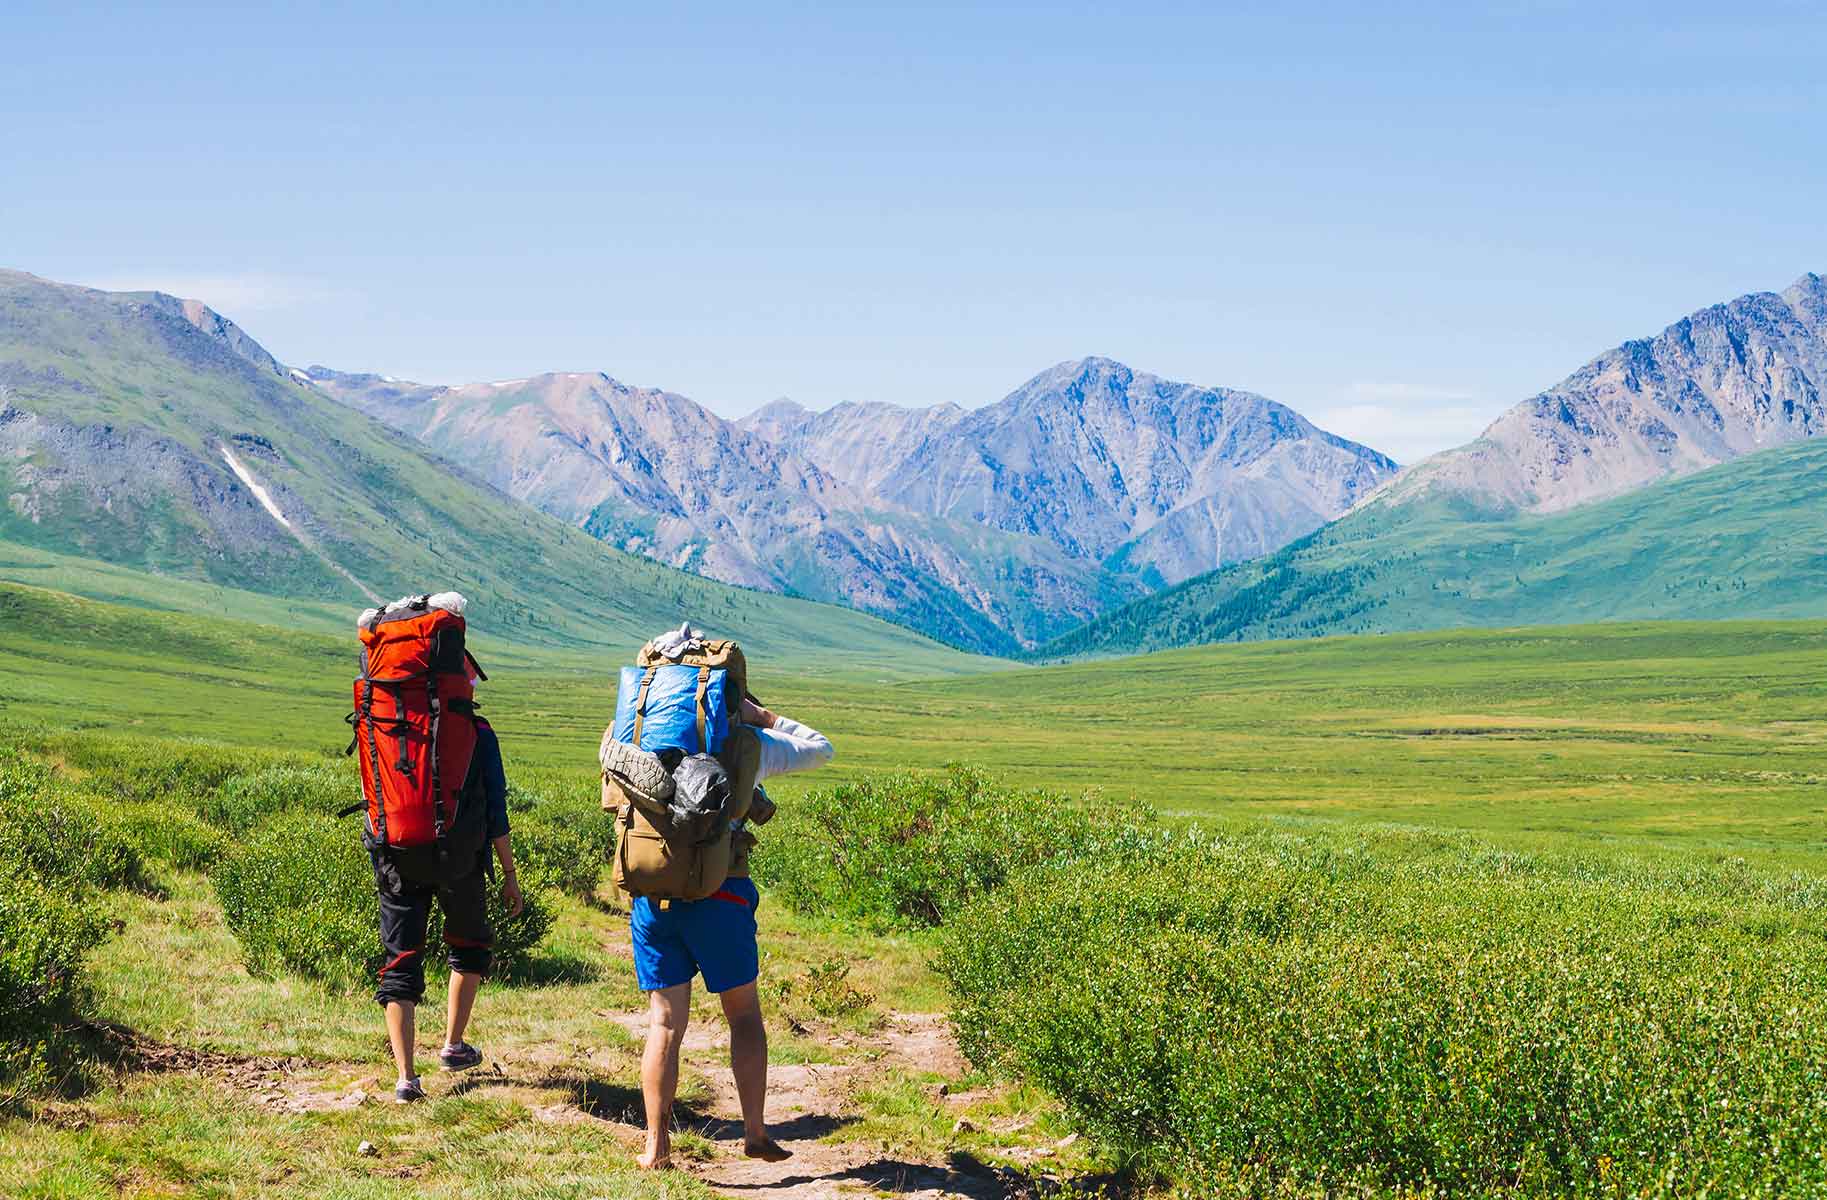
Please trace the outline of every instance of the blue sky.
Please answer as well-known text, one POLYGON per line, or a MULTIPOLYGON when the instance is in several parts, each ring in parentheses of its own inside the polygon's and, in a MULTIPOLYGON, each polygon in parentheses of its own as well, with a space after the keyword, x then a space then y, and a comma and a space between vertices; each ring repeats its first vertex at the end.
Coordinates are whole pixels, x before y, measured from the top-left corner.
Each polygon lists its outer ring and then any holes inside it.
POLYGON ((730 415, 787 394, 816 408, 850 399, 986 404, 1053 362, 1095 352, 1174 378, 1257 390, 1405 459, 1467 439, 1491 416, 1625 338, 1653 332, 1693 309, 1827 268, 1827 17, 1806 5, 1512 5, 684 6, 328 7, 284 15, 252 7, 9 5, 0 83, 0 263, 95 286, 159 286, 212 302, 285 360, 451 382, 586 368, 682 392, 730 415))

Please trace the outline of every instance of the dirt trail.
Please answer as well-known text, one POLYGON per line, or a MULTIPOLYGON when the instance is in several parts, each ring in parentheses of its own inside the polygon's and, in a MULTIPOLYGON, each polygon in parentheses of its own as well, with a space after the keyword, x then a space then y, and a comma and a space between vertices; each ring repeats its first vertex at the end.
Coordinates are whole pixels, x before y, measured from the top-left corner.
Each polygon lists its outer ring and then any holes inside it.
MULTIPOLYGON (((726 1196, 807 1200, 884 1194, 914 1200, 994 1200, 1035 1194, 1035 1181, 1017 1171, 991 1166, 962 1151, 936 1162, 894 1151, 877 1140, 842 1135, 862 1119, 854 1096, 858 1088, 906 1071, 934 1072, 954 1080, 967 1070, 942 1015, 896 1013, 867 1035, 829 1034, 818 1039, 840 1062, 770 1066, 768 1112, 772 1132, 793 1157, 777 1164, 742 1157, 740 1108, 728 1067, 728 1031, 722 1020, 695 1014, 682 1051, 687 1069, 706 1080, 709 1100, 678 1108, 678 1128, 697 1134, 714 1148, 704 1160, 678 1156, 679 1167, 726 1196)), ((170 1045, 115 1026, 94 1026, 90 1032, 107 1046, 117 1066, 130 1071, 190 1073, 213 1078, 274 1112, 304 1113, 348 1110, 392 1100, 374 1064, 316 1063, 297 1058, 243 1057, 170 1045)), ((627 1074, 629 1048, 586 1048, 558 1058, 543 1050, 527 1055, 509 1051, 460 1076, 427 1076, 431 1096, 470 1092, 515 1096, 541 1120, 555 1123, 598 1122, 613 1128, 632 1156, 642 1139, 641 1101, 637 1089, 603 1080, 606 1073, 627 1074)), ((637 1040, 645 1036, 644 1012, 602 1012, 637 1040)))
POLYGON ((301 1057, 243 1056, 186 1047, 153 1039, 123 1026, 107 1022, 89 1022, 83 1032, 117 1069, 134 1072, 192 1074, 212 1078, 250 1095, 254 1103, 278 1111, 297 1113, 358 1108, 379 1092, 381 1076, 372 1069, 349 1066, 327 1069, 301 1057))
MULTIPOLYGON (((684 1168, 725 1195, 807 1200, 813 1198, 887 1194, 924 1200, 955 1197, 992 1200, 1026 1191, 1019 1176, 958 1153, 946 1162, 922 1161, 887 1151, 878 1143, 843 1139, 840 1134, 859 1119, 851 1095, 860 1084, 904 1070, 930 1071, 956 1078, 966 1069, 941 1015, 896 1013, 872 1034, 836 1041, 850 1061, 818 1064, 776 1064, 769 1069, 768 1115, 773 1134, 794 1156, 781 1163, 765 1163, 740 1156, 741 1111, 728 1068, 728 1032, 720 1021, 696 1020, 686 1033, 684 1056, 708 1081, 712 1095, 708 1112, 680 1123, 716 1144, 716 1156, 708 1161, 686 1163, 684 1168)), ((620 1013, 613 1018, 636 1038, 645 1036, 645 1013, 620 1013)))

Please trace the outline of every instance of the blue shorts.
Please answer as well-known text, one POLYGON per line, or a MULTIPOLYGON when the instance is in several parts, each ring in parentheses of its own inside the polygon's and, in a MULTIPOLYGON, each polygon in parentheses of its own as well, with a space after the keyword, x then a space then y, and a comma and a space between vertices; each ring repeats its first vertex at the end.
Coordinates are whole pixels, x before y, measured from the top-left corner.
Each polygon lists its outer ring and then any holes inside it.
POLYGON ((652 991, 685 983, 701 972, 708 990, 717 994, 757 980, 759 970, 756 913, 760 897, 750 878, 729 878, 718 893, 704 900, 688 902, 673 901, 663 911, 656 902, 644 897, 635 898, 631 912, 631 933, 637 981, 641 990, 652 991))

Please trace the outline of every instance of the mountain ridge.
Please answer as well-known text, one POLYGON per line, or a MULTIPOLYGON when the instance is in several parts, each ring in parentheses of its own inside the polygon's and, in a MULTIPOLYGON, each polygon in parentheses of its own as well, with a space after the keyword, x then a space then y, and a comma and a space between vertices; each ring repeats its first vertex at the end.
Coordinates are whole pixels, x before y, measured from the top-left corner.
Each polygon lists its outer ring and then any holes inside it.
POLYGON ((914 409, 852 401, 818 413, 779 400, 737 421, 724 420, 676 393, 624 385, 606 373, 551 373, 486 384, 422 385, 312 366, 306 373, 312 385, 474 467, 499 488, 620 547, 732 582, 834 600, 909 622, 962 644, 1003 653, 1034 645, 1196 566, 1247 557, 1311 529, 1395 469, 1388 458, 1319 430, 1291 410, 1251 394, 1168 383, 1105 359, 1082 359, 1046 371, 997 405, 970 411, 953 404, 914 409), (1111 418, 1066 440, 1116 446, 1093 456, 1126 464, 1093 489, 1070 453, 1038 462, 1050 430, 1073 424, 1066 410, 1094 395, 1107 415, 1129 411, 1132 385, 1156 401, 1133 408, 1147 420, 1111 418), (972 461, 990 470, 977 491, 996 502, 974 507, 920 493, 917 471, 938 480, 970 473, 972 461), (1234 435, 1192 453, 1142 427, 1157 418, 1234 435), (1027 448, 1031 469, 999 481, 990 446, 1027 448), (1172 479, 1147 481, 1140 504, 1130 503, 1128 479, 1151 474, 1153 441, 1171 448, 1155 457, 1172 479), (956 473, 958 430, 976 430, 956 473), (1070 535, 1081 520, 1100 529, 1095 541, 1070 535), (1147 538, 1124 552, 1124 532, 1133 525, 1147 538), (1318 459, 1308 464, 1283 441, 1299 442, 1318 459))
POLYGON ((1145 564, 1169 584, 1221 562, 1254 558, 1340 514, 1397 466, 1385 455, 1322 430, 1289 407, 1245 391, 1168 381, 1108 358, 1093 356, 1055 364, 997 403, 966 414, 945 446, 928 438, 884 491, 889 498, 921 511, 970 516, 1009 530, 1036 533, 1081 556, 1145 564))
POLYGON ((1100 608, 1103 586, 1095 571, 1038 542, 933 521, 895 520, 868 498, 814 464, 674 393, 624 384, 605 373, 551 373, 488 384, 449 385, 383 384, 314 366, 308 372, 314 387, 470 465, 501 490, 618 547, 726 582, 826 600, 900 619, 971 648, 1006 654, 1069 626, 1100 608))
POLYGON ((949 401, 922 407, 892 405, 880 402, 845 401, 817 413, 783 397, 737 420, 737 424, 808 459, 870 493, 878 489, 900 460, 931 435, 963 421, 969 410, 949 401))
POLYGON ((1507 411, 1481 439, 1416 464, 1337 520, 1261 559, 1212 572, 1105 614, 1040 649, 1043 657, 1135 652, 1206 641, 1485 624, 1693 615, 1827 615, 1827 601, 1803 593, 1802 579, 1816 584, 1827 547, 1811 530, 1827 528, 1827 401, 1827 281, 1810 272, 1783 293, 1755 293, 1692 313, 1650 337, 1634 339, 1598 356, 1557 385, 1507 411), (1652 568, 1669 564, 1660 596, 1652 568))
POLYGON ((1827 281, 1810 271, 1782 292, 1755 292, 1692 312, 1651 336, 1632 339, 1596 357, 1554 386, 1506 411, 1473 442, 1417 463, 1381 490, 1379 500, 1430 490, 1456 491, 1495 511, 1562 511, 1626 492, 1663 478, 1691 473, 1751 452, 1827 431, 1827 281))
POLYGON ((155 293, 109 293, 40 279, 21 272, 0 272, 0 542, 57 558, 59 571, 84 573, 90 561, 144 574, 360 610, 377 594, 390 598, 434 582, 474 596, 478 625, 530 643, 625 650, 657 630, 687 617, 789 653, 795 646, 842 654, 840 646, 906 647, 909 655, 943 660, 948 653, 914 632, 847 610, 727 586, 628 555, 505 495, 385 425, 304 386, 232 322, 202 305, 155 293))

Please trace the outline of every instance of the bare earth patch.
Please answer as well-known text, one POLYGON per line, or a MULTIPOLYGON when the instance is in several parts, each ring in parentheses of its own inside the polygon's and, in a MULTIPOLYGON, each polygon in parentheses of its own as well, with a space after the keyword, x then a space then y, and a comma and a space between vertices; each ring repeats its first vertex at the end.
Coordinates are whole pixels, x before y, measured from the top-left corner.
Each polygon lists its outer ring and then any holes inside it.
POLYGON ((353 1109, 368 1101, 381 1086, 376 1072, 352 1066, 325 1067, 300 1057, 244 1056, 191 1048, 157 1040, 121 1026, 105 1023, 91 1023, 86 1031, 99 1042, 108 1058, 121 1070, 155 1074, 185 1074, 216 1079, 234 1089, 249 1094, 254 1103, 280 1112, 297 1113, 353 1109))
MULTIPOLYGON (((875 1143, 844 1139, 843 1131, 860 1120, 852 1097, 859 1085, 907 1071, 936 1072, 955 1078, 967 1069, 940 1014, 894 1014, 872 1033, 835 1039, 845 1061, 815 1064, 775 1064, 769 1070, 768 1114, 772 1133, 794 1156, 777 1164, 742 1157, 740 1107, 727 1065, 728 1033, 720 1021, 695 1020, 685 1037, 684 1062, 704 1075, 712 1096, 704 1112, 681 1116, 680 1126, 715 1144, 715 1155, 707 1161, 686 1163, 685 1169, 726 1195, 779 1197, 789 1200, 881 1193, 929 1200, 950 1197, 990 1200, 1021 1192, 1021 1177, 958 1152, 943 1162, 914 1160, 875 1143)), ((645 1037, 645 1013, 617 1013, 612 1018, 636 1037, 645 1037)))
MULTIPOLYGON (((956 1079, 968 1070, 942 1015, 893 1013, 868 1033, 832 1033, 818 1039, 840 1061, 770 1066, 768 1108, 772 1132, 793 1156, 780 1164, 750 1160, 741 1154, 740 1108, 728 1067, 728 1031, 721 1019, 695 1019, 685 1039, 684 1069, 705 1081, 700 1100, 679 1105, 675 1121, 687 1138, 678 1160, 680 1167, 724 1195, 780 1197, 784 1200, 882 1194, 926 1200, 990 1200, 1031 1194, 1033 1182, 1023 1173, 991 1165, 961 1150, 926 1159, 880 1140, 844 1136, 864 1119, 856 1100, 858 1090, 916 1072, 956 1079)), ((632 1156, 640 1145, 643 1116, 639 1090, 606 1080, 629 1075, 631 1048, 622 1046, 507 1052, 462 1075, 428 1075, 431 1096, 485 1094, 524 1103, 537 1120, 556 1125, 599 1123, 610 1126, 632 1156)), ((294 1114, 341 1111, 392 1100, 374 1064, 324 1063, 295 1058, 239 1056, 160 1042, 115 1025, 90 1027, 119 1070, 140 1073, 182 1073, 213 1079, 270 1112, 294 1114)), ((645 1012, 600 1012, 637 1040, 645 1036, 645 1012)), ((1010 1158, 1029 1161, 1046 1148, 1015 1149, 1010 1158)), ((948 1095, 949 1106, 966 1103, 978 1092, 948 1095)))

